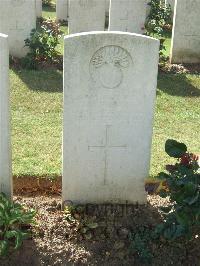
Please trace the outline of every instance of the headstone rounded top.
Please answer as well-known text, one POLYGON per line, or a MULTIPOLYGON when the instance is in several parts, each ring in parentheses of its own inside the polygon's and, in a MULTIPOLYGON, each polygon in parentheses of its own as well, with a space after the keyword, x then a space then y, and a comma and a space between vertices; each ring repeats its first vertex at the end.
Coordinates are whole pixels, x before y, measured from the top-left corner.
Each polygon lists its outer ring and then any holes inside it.
POLYGON ((89 36, 96 36, 105 35, 104 38, 107 34, 108 37, 112 35, 114 36, 118 36, 120 35, 123 39, 123 35, 127 37, 137 37, 137 39, 141 39, 146 40, 157 42, 159 43, 159 40, 155 38, 148 36, 140 34, 128 32, 116 31, 91 31, 87 32, 84 32, 71 34, 64 36, 64 38, 65 40, 76 37, 89 36))

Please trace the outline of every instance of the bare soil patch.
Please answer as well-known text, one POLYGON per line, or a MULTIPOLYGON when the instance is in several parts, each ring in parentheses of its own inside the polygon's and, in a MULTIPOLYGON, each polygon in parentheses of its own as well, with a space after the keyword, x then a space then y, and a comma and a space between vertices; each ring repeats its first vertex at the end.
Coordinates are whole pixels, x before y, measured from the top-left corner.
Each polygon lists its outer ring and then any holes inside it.
MULTIPOLYGON (((60 188, 61 180, 56 182, 50 183, 43 181, 36 182, 32 192, 30 188, 34 181, 29 180, 24 177, 20 187, 20 179, 15 180, 15 193, 14 200, 37 210, 37 223, 33 228, 33 235, 30 239, 25 241, 22 248, 12 254, 7 258, 1 259, 0 265, 5 266, 9 265, 16 266, 33 265, 33 266, 48 265, 147 265, 140 261, 139 257, 136 250, 130 249, 131 242, 129 237, 131 232, 136 232, 142 227, 151 229, 162 220, 158 207, 168 205, 168 201, 156 195, 149 195, 147 205, 133 205, 87 205, 84 210, 84 218, 92 222, 86 232, 82 223, 82 214, 76 214, 76 220, 72 221, 66 219, 66 215, 61 209, 61 203, 60 188), (26 184, 27 189, 24 188, 26 184)), ((174 242, 168 242, 162 238, 160 242, 154 241, 150 242, 150 249, 153 256, 152 265, 185 265, 200 266, 200 240, 197 229, 196 237, 190 241, 181 240, 174 242)))

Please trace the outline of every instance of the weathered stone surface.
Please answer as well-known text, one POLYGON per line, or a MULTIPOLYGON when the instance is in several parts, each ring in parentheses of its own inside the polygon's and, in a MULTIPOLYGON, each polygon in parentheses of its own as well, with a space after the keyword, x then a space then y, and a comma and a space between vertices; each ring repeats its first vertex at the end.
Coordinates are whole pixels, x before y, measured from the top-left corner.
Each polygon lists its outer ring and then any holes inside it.
POLYGON ((69 34, 76 33, 94 31, 100 31, 104 30, 105 26, 105 1, 93 0, 70 0, 69 3, 69 34))
POLYGON ((6 35, 0 34, 0 192, 3 192, 10 196, 12 195, 11 169, 11 158, 10 135, 10 125, 9 104, 9 78, 8 74, 9 68, 9 61, 8 42, 8 38, 6 35))
POLYGON ((200 0, 176 0, 175 5, 175 10, 173 28, 172 40, 171 55, 170 57, 171 63, 200 63, 200 14, 199 16, 200 8, 200 0))
POLYGON ((38 17, 42 17, 42 0, 35 0, 36 2, 36 16, 38 17))
POLYGON ((111 0, 110 6, 109 23, 109 30, 112 31, 120 31, 138 33, 143 33, 144 31, 144 27, 146 18, 148 11, 148 7, 147 3, 150 1, 146 0, 111 0))
POLYGON ((36 28, 36 5, 35 0, 1 0, 0 17, 0 32, 9 35, 9 50, 11 55, 18 57, 23 57, 27 53, 28 49, 23 46, 25 45, 24 40, 29 37, 30 37, 30 33, 33 28, 36 28))
POLYGON ((69 0, 57 0, 56 3, 56 19, 58 20, 62 20, 60 21, 64 20, 67 21, 68 19, 68 12, 69 4, 69 0))
POLYGON ((105 0, 106 4, 105 11, 106 11, 106 15, 109 16, 110 0, 105 0))
POLYGON ((135 34, 118 32, 93 32, 65 36, 64 67, 64 121, 63 144, 63 201, 68 200, 77 203, 127 203, 144 203, 146 199, 144 180, 148 177, 151 145, 153 112, 156 88, 158 59, 159 41, 151 38, 135 34))

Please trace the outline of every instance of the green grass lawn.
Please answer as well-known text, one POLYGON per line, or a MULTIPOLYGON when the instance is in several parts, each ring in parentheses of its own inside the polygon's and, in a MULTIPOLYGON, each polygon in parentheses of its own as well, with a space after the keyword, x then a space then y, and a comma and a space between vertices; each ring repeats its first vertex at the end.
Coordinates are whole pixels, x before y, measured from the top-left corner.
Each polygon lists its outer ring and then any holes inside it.
POLYGON ((165 38, 165 43, 164 41, 165 48, 164 52, 163 50, 165 56, 170 56, 171 44, 172 33, 170 32, 165 32, 163 37, 165 38))
MULTIPOLYGON (((23 70, 18 71, 10 70, 11 86, 12 130, 13 158, 13 174, 19 176, 23 175, 42 176, 47 176, 51 177, 61 175, 62 110, 62 72, 54 70, 33 71, 23 70)), ((200 143, 199 139, 200 117, 199 111, 200 97, 200 75, 178 75, 160 74, 158 78, 158 85, 153 138, 151 168, 151 175, 153 176, 163 169, 164 166, 169 160, 164 152, 164 144, 167 138, 173 138, 186 143, 191 151, 200 153, 200 143)), ((52 7, 43 8, 43 17, 48 18, 55 19, 55 0, 52 0, 52 7)), ((166 36, 166 55, 169 55, 171 37, 169 33, 166 36)), ((60 53, 63 54, 63 36, 60 45, 57 48, 60 53)), ((67 27, 62 27, 63 35, 67 35, 67 27)))
MULTIPOLYGON (((45 176, 54 177, 52 176, 61 175, 61 155, 62 121, 62 73, 56 70, 40 71, 27 71, 29 70, 16 71, 10 70, 10 76, 11 80, 12 130, 13 156, 13 171, 14 175, 22 175, 45 176)), ((164 152, 164 143, 167 138, 174 138, 187 143, 190 150, 194 152, 200 152, 199 130, 200 126, 200 116, 199 112, 200 96, 200 76, 194 75, 178 75, 160 74, 158 80, 157 101, 155 117, 152 155, 151 176, 161 171, 168 160, 164 152)))
POLYGON ((56 17, 56 0, 52 0, 51 2, 51 6, 43 6, 42 16, 45 18, 55 19, 56 17))

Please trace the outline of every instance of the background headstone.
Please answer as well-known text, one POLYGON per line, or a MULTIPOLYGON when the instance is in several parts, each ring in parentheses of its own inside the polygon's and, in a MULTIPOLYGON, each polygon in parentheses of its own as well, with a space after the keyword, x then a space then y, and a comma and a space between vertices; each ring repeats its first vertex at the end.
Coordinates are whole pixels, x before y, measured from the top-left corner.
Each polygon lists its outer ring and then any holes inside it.
POLYGON ((70 0, 69 3, 69 32, 70 34, 75 33, 93 31, 100 31, 104 30, 105 26, 105 1, 93 0, 70 0))
POLYGON ((38 17, 42 17, 42 0, 35 0, 36 2, 36 16, 38 17))
POLYGON ((27 53, 28 49, 24 47, 25 43, 24 42, 25 39, 30 37, 31 30, 36 27, 36 5, 35 0, 1 0, 0 7, 0 32, 9 35, 9 50, 11 55, 18 57, 23 57, 27 53))
POLYGON ((148 11, 148 0, 111 0, 110 6, 109 23, 109 30, 112 31, 120 31, 138 33, 140 34, 144 32, 144 27, 146 18, 148 11))
POLYGON ((67 21, 68 19, 68 12, 69 0, 57 0, 56 3, 56 18, 59 22, 59 20, 63 21, 63 20, 67 21))
POLYGON ((8 42, 8 38, 5 34, 0 34, 0 192, 4 192, 10 197, 12 196, 12 192, 11 169, 11 157, 10 136, 10 126, 9 103, 9 59, 8 42))
POLYGON ((63 201, 68 200, 81 203, 101 203, 105 202, 116 203, 143 203, 147 200, 144 188, 144 180, 149 176, 149 168, 152 132, 152 125, 154 109, 154 102, 156 91, 158 61, 159 41, 152 38, 129 33, 109 32, 83 33, 65 37, 64 66, 64 121, 63 144, 63 201))
POLYGON ((174 18, 173 27, 172 40, 171 55, 170 57, 171 63, 200 63, 200 0, 176 0, 175 5, 174 18))

